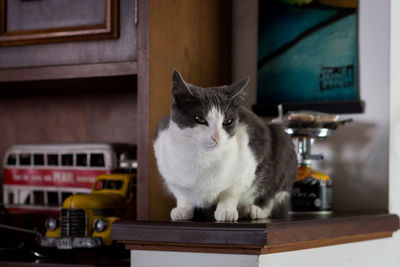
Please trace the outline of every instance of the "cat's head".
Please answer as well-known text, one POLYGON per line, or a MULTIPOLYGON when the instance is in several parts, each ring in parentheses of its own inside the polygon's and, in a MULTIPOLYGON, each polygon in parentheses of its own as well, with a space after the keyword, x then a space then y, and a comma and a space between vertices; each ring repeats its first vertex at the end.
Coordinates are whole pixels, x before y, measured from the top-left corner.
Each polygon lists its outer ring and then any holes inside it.
POLYGON ((182 134, 188 137, 194 146, 203 151, 211 151, 224 145, 227 140, 235 134, 238 123, 238 108, 244 96, 243 92, 250 78, 248 78, 233 84, 226 86, 203 88, 185 82, 177 70, 173 71, 173 84, 172 95, 173 99, 171 109, 171 118, 173 122, 177 124, 182 134))

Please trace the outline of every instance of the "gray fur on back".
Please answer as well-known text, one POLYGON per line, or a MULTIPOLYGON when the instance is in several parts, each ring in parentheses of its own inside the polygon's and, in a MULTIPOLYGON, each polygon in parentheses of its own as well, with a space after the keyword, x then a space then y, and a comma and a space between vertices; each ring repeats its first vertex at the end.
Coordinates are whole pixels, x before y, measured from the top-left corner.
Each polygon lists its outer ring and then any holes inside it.
MULTIPOLYGON (((290 137, 279 124, 267 124, 251 111, 241 106, 239 109, 239 118, 242 123, 246 124, 250 140, 249 144, 258 162, 258 166, 256 172, 256 178, 254 182, 257 188, 257 196, 255 204, 261 206, 265 206, 275 193, 281 191, 291 192, 292 187, 297 171, 297 157, 290 137)), ((281 213, 286 211, 287 207, 281 207, 283 210, 275 210, 273 216, 277 217, 282 215, 281 213)))

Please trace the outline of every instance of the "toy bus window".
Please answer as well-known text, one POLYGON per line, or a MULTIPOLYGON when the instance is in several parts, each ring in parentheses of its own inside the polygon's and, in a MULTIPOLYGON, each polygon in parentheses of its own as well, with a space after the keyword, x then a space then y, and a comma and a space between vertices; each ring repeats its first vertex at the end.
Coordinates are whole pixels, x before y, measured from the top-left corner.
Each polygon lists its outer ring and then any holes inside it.
POLYGON ((123 181, 117 180, 108 180, 105 186, 106 189, 114 190, 118 190, 121 189, 123 183, 121 182, 123 181))
POLYGON ((8 192, 8 204, 14 204, 14 192, 8 192))
POLYGON ((31 195, 32 191, 22 190, 20 192, 20 197, 17 203, 19 204, 20 203, 27 204, 31 204, 31 195))
POLYGON ((103 189, 103 185, 105 181, 103 180, 98 180, 95 185, 94 188, 96 190, 101 190, 103 189))
POLYGON ((33 201, 34 199, 33 204, 36 205, 44 205, 45 201, 44 203, 44 192, 42 191, 34 191, 33 194, 33 201))
POLYGON ((85 167, 87 166, 87 155, 85 154, 77 154, 76 157, 77 163, 76 161, 76 166, 85 167))
POLYGON ((26 192, 28 193, 25 198, 24 203, 25 204, 30 204, 31 202, 31 198, 30 193, 26 192))
POLYGON ((50 166, 58 166, 58 155, 56 154, 48 154, 47 157, 47 165, 50 166))
POLYGON ((71 154, 63 154, 62 157, 61 162, 63 167, 64 166, 73 166, 73 155, 71 154))
POLYGON ((7 159, 7 165, 16 165, 16 154, 9 154, 8 158, 7 159))
POLYGON ((62 198, 62 202, 64 202, 65 199, 72 195, 72 193, 70 192, 62 192, 61 194, 62 198))
POLYGON ((20 153, 19 158, 20 165, 27 166, 31 164, 31 155, 29 154, 21 154, 20 153))
POLYGON ((33 159, 34 165, 37 166, 43 166, 44 164, 44 155, 42 154, 34 154, 33 159))
POLYGON ((94 188, 96 190, 108 189, 111 190, 117 190, 121 189, 123 182, 119 180, 98 180, 94 188))
POLYGON ((101 153, 92 153, 90 156, 90 166, 93 167, 103 167, 105 166, 104 161, 104 155, 101 153))
POLYGON ((58 192, 52 191, 48 191, 50 192, 47 192, 48 205, 51 206, 57 206, 59 205, 58 196, 58 192))

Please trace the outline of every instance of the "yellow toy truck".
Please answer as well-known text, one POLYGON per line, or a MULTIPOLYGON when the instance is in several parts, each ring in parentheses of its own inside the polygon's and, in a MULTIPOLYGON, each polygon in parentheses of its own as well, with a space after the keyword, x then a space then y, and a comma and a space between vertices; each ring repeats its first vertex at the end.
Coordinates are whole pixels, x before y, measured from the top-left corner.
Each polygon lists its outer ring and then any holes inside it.
POLYGON ((41 238, 40 245, 46 247, 62 249, 85 248, 92 248, 99 247, 103 245, 112 245, 111 234, 111 224, 121 218, 135 218, 136 210, 136 188, 136 174, 104 174, 97 177, 94 183, 90 194, 80 194, 72 195, 63 202, 60 221, 54 218, 48 218, 45 223, 46 231, 45 237, 41 238))

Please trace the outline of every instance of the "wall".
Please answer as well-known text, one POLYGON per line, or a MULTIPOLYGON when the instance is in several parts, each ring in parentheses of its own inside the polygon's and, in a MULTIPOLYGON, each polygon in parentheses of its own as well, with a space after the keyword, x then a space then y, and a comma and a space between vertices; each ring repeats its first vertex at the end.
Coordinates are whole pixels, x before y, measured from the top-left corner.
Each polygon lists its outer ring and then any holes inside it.
MULTIPOLYGON (((380 1, 364 0, 359 3, 359 79, 360 97, 365 103, 365 113, 342 116, 344 118, 353 118, 354 122, 338 129, 330 139, 317 141, 313 149, 313 153, 323 153, 326 159, 313 166, 327 173, 333 178, 334 185, 333 200, 335 210, 388 210, 388 150, 389 128, 389 14, 389 0, 380 1)), ((233 80, 238 80, 248 72, 255 81, 256 75, 257 56, 248 51, 257 47, 257 25, 256 21, 258 16, 257 6, 258 0, 234 1, 233 30, 233 39, 236 43, 233 50, 233 80)), ((256 86, 252 84, 248 89, 250 98, 245 104, 249 107, 255 103, 256 86)))
POLYGON ((390 89, 390 145, 389 178, 390 176, 389 183, 390 187, 389 194, 389 206, 390 212, 400 214, 400 181, 399 177, 400 169, 400 98, 400 74, 400 17, 396 15, 400 13, 400 2, 397 0, 391 0, 391 50, 390 48, 391 57, 390 64, 391 62, 390 89))
MULTIPOLYGON (((390 86, 390 125, 389 158, 389 212, 392 213, 400 214, 400 180, 399 178, 400 168, 400 92, 400 18, 398 15, 400 12, 400 2, 397 0, 391 0, 390 7, 391 12, 390 17, 390 86)), ((395 252, 392 254, 393 260, 397 266, 400 266, 400 254, 396 252, 400 251, 400 231, 397 231, 392 238, 392 248, 395 252)))

